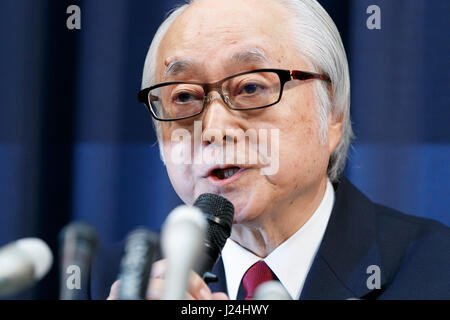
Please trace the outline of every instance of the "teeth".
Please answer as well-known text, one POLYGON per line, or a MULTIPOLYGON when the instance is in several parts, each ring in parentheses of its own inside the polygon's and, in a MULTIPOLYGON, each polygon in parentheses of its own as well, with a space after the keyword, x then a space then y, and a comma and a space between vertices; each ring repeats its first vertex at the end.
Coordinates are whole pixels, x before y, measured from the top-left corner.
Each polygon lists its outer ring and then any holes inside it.
POLYGON ((213 174, 218 178, 222 180, 225 179, 229 178, 239 171, 240 171, 241 168, 237 167, 231 167, 233 168, 222 169, 218 169, 214 170, 213 174))
POLYGON ((229 168, 224 170, 223 173, 223 174, 225 178, 229 178, 237 172, 239 171, 239 168, 235 168, 237 167, 233 168, 229 168))

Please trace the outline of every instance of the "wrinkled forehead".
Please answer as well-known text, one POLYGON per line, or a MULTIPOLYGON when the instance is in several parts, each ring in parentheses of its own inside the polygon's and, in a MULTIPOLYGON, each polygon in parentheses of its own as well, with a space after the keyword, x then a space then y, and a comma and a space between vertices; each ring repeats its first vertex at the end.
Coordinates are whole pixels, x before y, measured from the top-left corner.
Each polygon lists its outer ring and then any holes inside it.
POLYGON ((274 1, 232 0, 228 1, 200 1, 198 5, 194 4, 179 16, 173 23, 162 40, 158 50, 156 75, 158 80, 166 80, 186 74, 207 77, 215 73, 229 74, 251 68, 276 67, 285 57, 292 38, 285 21, 286 17, 286 9, 278 5, 274 5, 274 1))

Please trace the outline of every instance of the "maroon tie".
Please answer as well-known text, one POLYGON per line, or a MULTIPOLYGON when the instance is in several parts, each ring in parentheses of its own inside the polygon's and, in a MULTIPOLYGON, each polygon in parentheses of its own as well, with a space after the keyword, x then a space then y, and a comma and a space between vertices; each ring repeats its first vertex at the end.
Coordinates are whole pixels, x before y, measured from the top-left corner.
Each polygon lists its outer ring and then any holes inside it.
POLYGON ((253 299, 254 294, 258 286, 265 282, 277 279, 272 271, 262 259, 260 261, 251 266, 244 275, 242 281, 243 286, 245 290, 246 294, 245 300, 249 300, 253 299))

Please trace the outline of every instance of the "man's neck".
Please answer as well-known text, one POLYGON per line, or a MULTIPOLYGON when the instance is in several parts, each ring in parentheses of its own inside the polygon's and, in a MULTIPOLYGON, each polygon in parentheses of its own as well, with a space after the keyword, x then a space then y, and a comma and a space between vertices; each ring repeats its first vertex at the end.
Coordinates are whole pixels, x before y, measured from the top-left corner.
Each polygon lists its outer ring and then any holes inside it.
POLYGON ((230 238, 241 246, 258 256, 262 258, 266 257, 281 244, 288 239, 306 223, 318 208, 324 196, 327 185, 327 176, 308 192, 297 196, 293 199, 287 199, 281 203, 275 208, 277 212, 267 212, 260 218, 247 223, 233 225, 232 232, 230 238))

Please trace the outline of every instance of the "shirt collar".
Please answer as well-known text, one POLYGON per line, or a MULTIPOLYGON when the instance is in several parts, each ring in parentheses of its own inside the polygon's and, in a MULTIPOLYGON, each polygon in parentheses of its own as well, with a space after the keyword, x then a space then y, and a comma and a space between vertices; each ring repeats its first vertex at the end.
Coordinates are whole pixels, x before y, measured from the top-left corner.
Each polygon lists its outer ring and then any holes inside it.
POLYGON ((334 191, 331 183, 328 179, 324 196, 320 204, 314 213, 300 229, 268 255, 266 258, 262 259, 230 239, 228 239, 222 251, 222 257, 224 265, 228 294, 231 299, 236 299, 239 288, 242 278, 245 273, 252 265, 260 260, 264 260, 278 278, 290 295, 292 299, 298 299, 301 293, 305 280, 324 235, 333 206, 334 202, 334 191))

